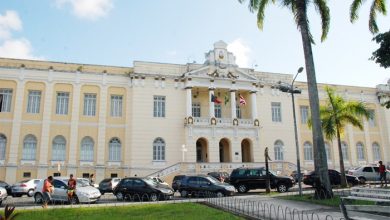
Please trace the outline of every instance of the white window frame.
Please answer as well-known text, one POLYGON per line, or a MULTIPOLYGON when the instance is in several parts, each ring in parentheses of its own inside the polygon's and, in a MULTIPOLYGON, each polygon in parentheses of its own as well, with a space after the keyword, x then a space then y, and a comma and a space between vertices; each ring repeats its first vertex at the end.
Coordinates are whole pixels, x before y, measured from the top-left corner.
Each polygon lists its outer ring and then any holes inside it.
POLYGON ((154 100, 153 115, 155 117, 165 117, 165 113, 166 97, 164 96, 154 96, 154 100))
POLYGON ((56 105, 56 114, 59 115, 66 115, 68 114, 69 100, 69 92, 57 92, 56 105))
POLYGON ((214 106, 215 118, 222 118, 222 108, 221 104, 219 104, 215 103, 214 106))
POLYGON ((153 161, 165 161, 165 150, 166 146, 165 141, 161 138, 156 138, 153 143, 153 161))
POLYGON ((241 105, 236 105, 236 115, 238 119, 241 119, 242 117, 242 112, 240 106, 241 105))
POLYGON ((373 157, 374 161, 380 161, 381 159, 381 154, 380 145, 378 143, 374 142, 372 145, 373 157))
POLYGON ((271 102, 272 119, 273 122, 282 122, 281 107, 281 103, 279 102, 271 102))
POLYGON ((192 103, 192 116, 195 117, 201 117, 201 104, 199 103, 192 103))
POLYGON ((109 161, 121 161, 121 143, 119 139, 117 138, 112 138, 109 143, 109 161))
POLYGON ((94 159, 94 142, 92 138, 88 137, 84 137, 81 142, 80 151, 80 161, 93 161, 94 159))
POLYGON ((5 88, 1 88, 0 91, 0 95, 1 101, 0 99, 1 104, 0 108, 0 112, 11 112, 12 94, 12 89, 5 88))
POLYGON ((96 104, 97 94, 95 93, 84 93, 84 108, 83 115, 86 116, 95 116, 96 114, 96 104))
POLYGON ((282 141, 278 140, 276 142, 275 140, 274 147, 274 159, 276 160, 283 161, 284 159, 284 145, 282 141))
POLYGON ((23 145, 22 156, 22 160, 34 160, 36 159, 36 155, 37 141, 36 137, 32 135, 27 135, 24 140, 23 145))
POLYGON ((305 142, 304 145, 304 159, 307 161, 313 161, 313 145, 309 142, 305 142))
POLYGON ((52 160, 55 161, 65 161, 66 157, 66 141, 64 137, 62 136, 57 136, 53 139, 52 146, 52 160))
POLYGON ((300 106, 301 119, 301 123, 303 124, 307 124, 308 120, 309 112, 309 106, 300 106))
POLYGON ((357 158, 359 161, 363 161, 365 160, 365 156, 364 147, 363 143, 359 142, 356 144, 357 158))
POLYGON ((0 135, 0 160, 5 160, 6 151, 7 139, 5 135, 1 134, 0 135))
POLYGON ((111 117, 122 117, 123 101, 123 96, 121 95, 111 95, 111 114, 110 112, 111 117))
POLYGON ((36 90, 29 90, 28 98, 27 109, 27 113, 35 114, 39 114, 40 110, 41 92, 42 91, 36 90))

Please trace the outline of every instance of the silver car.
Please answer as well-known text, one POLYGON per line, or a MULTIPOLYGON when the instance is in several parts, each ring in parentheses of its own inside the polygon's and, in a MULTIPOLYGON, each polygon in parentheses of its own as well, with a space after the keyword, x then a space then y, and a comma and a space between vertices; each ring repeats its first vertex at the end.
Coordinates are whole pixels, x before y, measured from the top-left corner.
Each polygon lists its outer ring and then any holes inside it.
POLYGON ((17 183, 13 184, 11 188, 12 196, 15 197, 19 197, 23 195, 28 195, 26 196, 31 197, 35 194, 33 193, 36 186, 39 182, 41 180, 37 179, 27 179, 29 180, 24 180, 17 183))
POLYGON ((0 207, 2 203, 7 197, 7 192, 5 188, 1 187, 0 188, 0 207))
MULTIPOLYGON (((98 189, 86 183, 82 180, 76 179, 77 184, 75 194, 72 201, 68 201, 68 197, 67 193, 68 187, 67 185, 69 178, 55 177, 52 184, 54 187, 54 191, 51 196, 51 201, 65 202, 69 202, 73 204, 76 203, 93 203, 99 200, 101 196, 101 194, 98 189)), ((37 186, 34 192, 34 199, 36 203, 42 203, 43 197, 42 191, 44 180, 41 180, 37 186)))
MULTIPOLYGON (((379 181, 379 168, 378 166, 370 165, 365 165, 352 169, 348 170, 348 174, 358 177, 359 181, 363 184, 367 181, 379 181)), ((386 178, 388 181, 390 177, 389 173, 390 174, 388 170, 386 172, 386 178)))

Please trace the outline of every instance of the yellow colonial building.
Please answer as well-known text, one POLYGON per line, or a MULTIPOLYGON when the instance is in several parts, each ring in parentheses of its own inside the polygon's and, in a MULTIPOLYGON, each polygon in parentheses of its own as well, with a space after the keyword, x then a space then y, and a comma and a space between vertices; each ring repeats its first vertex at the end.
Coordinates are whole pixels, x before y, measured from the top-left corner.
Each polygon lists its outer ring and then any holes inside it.
MULTIPOLYGON (((95 174, 97 182, 106 177, 139 176, 153 174, 163 176, 181 172, 188 173, 231 169, 236 167, 260 165, 264 160, 264 150, 267 146, 274 162, 273 169, 278 170, 295 169, 296 156, 291 96, 278 90, 276 86, 279 81, 291 83, 293 75, 287 74, 260 72, 236 66, 234 55, 227 51, 226 43, 219 41, 214 44, 214 48, 206 53, 205 64, 169 64, 135 61, 132 67, 123 67, 0 58, 0 178, 11 183, 24 178, 43 178, 49 175, 68 175, 72 173, 80 177, 95 174)), ((347 99, 364 101, 371 110, 374 116, 364 123, 364 131, 348 126, 342 140, 345 165, 349 167, 390 159, 390 111, 380 106, 377 93, 390 91, 389 85, 382 85, 377 88, 331 85, 347 99)), ((313 150, 311 132, 307 125, 309 110, 307 86, 304 82, 297 82, 296 86, 302 89, 302 94, 295 96, 301 161, 304 168, 309 169, 313 167, 313 150)), ((337 140, 328 140, 326 146, 329 167, 338 169, 337 140)), ((319 84, 320 100, 324 104, 325 94, 323 89, 325 85, 319 84)))

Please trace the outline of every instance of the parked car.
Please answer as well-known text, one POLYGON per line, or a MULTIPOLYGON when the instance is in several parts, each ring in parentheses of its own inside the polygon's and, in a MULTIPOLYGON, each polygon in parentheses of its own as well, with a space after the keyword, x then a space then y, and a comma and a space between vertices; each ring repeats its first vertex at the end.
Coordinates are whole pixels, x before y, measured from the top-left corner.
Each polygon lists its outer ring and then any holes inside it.
POLYGON ((8 197, 7 191, 4 187, 0 187, 0 207, 2 203, 5 199, 6 201, 7 195, 8 197))
POLYGON ((195 176, 185 176, 181 181, 181 183, 178 189, 182 197, 186 197, 190 195, 194 196, 198 196, 205 195, 203 196, 212 195, 216 195, 217 197, 230 196, 234 195, 235 190, 234 186, 230 185, 231 184, 221 182, 215 178, 211 176, 201 175, 195 176))
POLYGON ((92 186, 96 188, 99 188, 99 185, 95 183, 93 184, 91 184, 89 179, 85 178, 76 178, 79 180, 85 183, 86 184, 90 184, 88 185, 92 186))
MULTIPOLYGON (((379 167, 375 165, 365 165, 352 169, 348 170, 348 174, 352 175, 357 176, 361 183, 363 184, 367 181, 379 181, 379 167)), ((390 171, 388 170, 385 172, 387 173, 386 178, 388 180, 390 180, 390 171)))
POLYGON ((122 179, 114 189, 113 193, 119 201, 124 200, 132 200, 130 199, 139 200, 147 200, 151 201, 166 200, 172 199, 174 193, 173 189, 168 186, 158 183, 152 179, 147 177, 143 178, 135 177, 126 178, 122 179))
POLYGON ((164 185, 169 186, 169 184, 158 177, 150 177, 150 178, 160 184, 164 185))
POLYGON ((177 191, 181 183, 181 180, 186 176, 184 175, 179 175, 175 176, 172 182, 172 187, 175 192, 177 191))
POLYGON ((12 190, 12 186, 5 182, 0 180, 0 187, 2 187, 6 189, 8 195, 11 195, 12 193, 11 194, 12 190))
POLYGON ((98 187, 102 195, 104 195, 106 193, 112 193, 113 191, 113 190, 121 180, 120 178, 105 178, 107 179, 103 179, 99 184, 99 187, 98 187))
POLYGON ((206 175, 208 175, 213 177, 220 181, 220 182, 224 182, 229 183, 230 179, 230 175, 226 172, 211 172, 206 175))
MULTIPOLYGON (((330 169, 329 168, 328 172, 331 185, 340 185, 341 183, 341 173, 336 170, 330 169)), ((312 171, 304 175, 303 179, 303 183, 307 185, 315 186, 316 182, 316 178, 315 171, 312 171)), ((355 176, 346 174, 347 183, 353 186, 358 185, 359 183, 359 179, 355 176)))
MULTIPOLYGON (((230 184, 234 185, 235 188, 241 193, 245 193, 253 189, 266 189, 266 169, 263 167, 259 168, 238 168, 233 170, 230 176, 230 184)), ((278 192, 286 192, 294 185, 294 181, 292 177, 283 176, 279 176, 273 172, 269 170, 270 182, 270 186, 273 190, 276 188, 278 192)))
MULTIPOLYGON (((295 169, 290 175, 294 180, 295 183, 298 183, 298 173, 295 169)), ((304 174, 305 173, 301 172, 301 181, 303 178, 304 174)))
POLYGON ((40 179, 31 179, 27 180, 24 180, 19 182, 12 185, 11 192, 13 197, 20 197, 23 195, 27 195, 28 197, 32 197, 34 194, 34 190, 37 184, 39 183, 40 179))
MULTIPOLYGON (((67 185, 69 178, 63 177, 55 177, 52 184, 54 187, 54 191, 52 194, 52 201, 65 202, 70 202, 71 204, 78 203, 93 203, 100 199, 101 194, 97 188, 93 187, 81 180, 76 179, 76 186, 75 195, 72 201, 68 201, 68 197, 67 193, 68 187, 67 185)), ((40 180, 34 192, 34 199, 36 203, 42 203, 43 199, 43 195, 42 192, 44 180, 40 180)))

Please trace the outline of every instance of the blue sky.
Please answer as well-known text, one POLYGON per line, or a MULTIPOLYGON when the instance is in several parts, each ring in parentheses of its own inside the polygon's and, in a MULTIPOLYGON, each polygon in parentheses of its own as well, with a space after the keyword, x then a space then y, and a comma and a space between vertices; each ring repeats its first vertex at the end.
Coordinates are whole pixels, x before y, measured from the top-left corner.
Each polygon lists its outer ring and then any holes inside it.
MULTIPOLYGON (((182 64, 195 61, 199 63, 204 63, 204 53, 211 49, 215 41, 222 40, 229 44, 228 49, 235 53, 239 66, 250 67, 260 71, 294 74, 299 67, 304 65, 304 59, 301 38, 290 11, 277 5, 270 5, 266 11, 263 31, 257 30, 255 14, 250 14, 246 5, 240 5, 237 0, 155 0, 151 1, 131 0, 42 0, 38 1, 24 0, 3 0, 0 4, 0 56, 5 57, 23 58, 67 62, 123 66, 131 66, 134 60, 150 61, 182 64)), ((390 70, 382 68, 372 61, 368 60, 372 52, 379 46, 371 40, 372 36, 368 30, 368 13, 371 0, 367 1, 360 10, 360 19, 354 24, 350 24, 348 14, 351 0, 328 0, 331 13, 331 24, 328 39, 324 42, 320 43, 320 19, 313 9, 309 12, 311 28, 317 44, 313 48, 318 82, 373 87, 380 83, 385 83, 390 76, 390 70)), ((378 22, 381 33, 390 29, 390 16, 378 15, 378 22)), ((305 82, 306 76, 302 73, 297 79, 305 82)))

